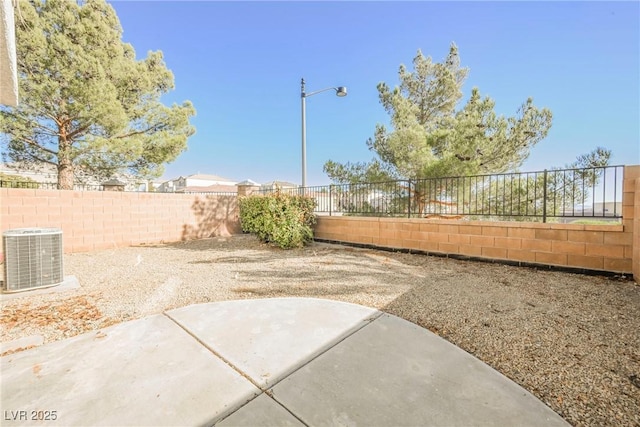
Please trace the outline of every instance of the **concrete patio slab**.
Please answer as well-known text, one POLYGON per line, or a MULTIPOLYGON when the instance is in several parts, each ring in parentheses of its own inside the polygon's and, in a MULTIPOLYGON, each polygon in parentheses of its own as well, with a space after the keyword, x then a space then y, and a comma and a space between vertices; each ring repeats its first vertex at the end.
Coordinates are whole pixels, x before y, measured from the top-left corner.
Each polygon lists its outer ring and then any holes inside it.
POLYGON ((521 387, 467 353, 430 332, 404 320, 367 307, 327 300, 300 298, 231 301, 189 306, 1 357, 0 425, 41 425, 49 422, 32 418, 49 416, 49 421, 66 426, 170 426, 362 425, 367 426, 493 425, 544 426, 568 425, 554 412, 521 387))
POLYGON ((244 427, 267 426, 298 427, 303 427, 304 425, 283 407, 267 395, 263 393, 228 417, 214 425, 217 427, 244 427))
POLYGON ((474 357, 425 329, 397 317, 385 314, 294 373, 273 388, 273 397, 308 425, 419 426, 555 426, 568 425, 563 419, 527 391, 474 357))
POLYGON ((261 388, 265 389, 276 383, 302 365, 369 323, 382 314, 377 310, 357 305, 328 300, 301 298, 276 298, 272 299, 230 301, 218 303, 210 303, 187 307, 165 313, 195 336, 204 344, 249 377, 261 388))
POLYGON ((128 426, 210 425, 241 406, 259 393, 257 388, 214 355, 164 315, 156 315, 139 320, 129 322, 0 358, 2 425, 42 425, 48 422, 31 420, 40 414, 31 411, 48 411, 50 424, 69 426, 128 426))

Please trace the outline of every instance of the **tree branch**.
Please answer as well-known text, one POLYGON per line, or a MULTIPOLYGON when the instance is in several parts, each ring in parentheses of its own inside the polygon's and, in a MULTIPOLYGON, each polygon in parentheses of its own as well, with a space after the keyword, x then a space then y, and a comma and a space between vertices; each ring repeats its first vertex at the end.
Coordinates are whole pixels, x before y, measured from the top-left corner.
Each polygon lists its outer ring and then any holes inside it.
POLYGON ((39 162, 46 163, 54 166, 58 166, 59 165, 55 162, 45 159, 39 157, 32 154, 29 154, 30 157, 35 160, 39 162))
POLYGON ((143 130, 137 131, 133 131, 123 135, 119 135, 114 138, 122 139, 127 138, 133 136, 144 134, 150 131, 155 131, 165 126, 163 124, 159 124, 159 125, 149 127, 149 128, 143 130))
POLYGON ((33 147, 53 155, 56 156, 58 155, 58 152, 44 147, 39 144, 38 143, 27 138, 19 137, 19 140, 33 147))
MULTIPOLYGON (((51 136, 57 136, 58 133, 45 126, 34 120, 27 119, 23 116, 15 114, 9 111, 4 112, 10 116, 18 120, 23 120, 29 125, 35 128, 38 128, 42 130, 47 134, 51 136)), ((45 113, 44 116, 46 116, 58 124, 57 120, 49 115, 45 113)))
POLYGON ((83 132, 84 132, 90 128, 92 126, 89 124, 86 125, 81 127, 69 133, 67 136, 68 139, 74 139, 74 137, 83 132))

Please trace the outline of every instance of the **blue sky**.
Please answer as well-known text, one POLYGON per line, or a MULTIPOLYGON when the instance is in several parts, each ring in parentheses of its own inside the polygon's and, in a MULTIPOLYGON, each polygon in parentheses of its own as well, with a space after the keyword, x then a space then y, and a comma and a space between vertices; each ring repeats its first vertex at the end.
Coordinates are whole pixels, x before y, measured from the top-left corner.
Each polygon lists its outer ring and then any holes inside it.
POLYGON ((305 77, 308 92, 335 86, 348 86, 348 97, 338 98, 330 91, 307 98, 307 185, 322 185, 330 182, 322 170, 325 161, 369 161, 373 156, 364 143, 372 134, 377 123, 388 123, 388 116, 378 101, 376 86, 381 80, 392 86, 398 85, 397 72, 401 62, 409 66, 418 49, 438 62, 444 59, 452 41, 458 45, 462 65, 470 68, 461 105, 475 86, 496 101, 496 113, 510 117, 530 95, 537 106, 550 108, 555 116, 549 136, 535 147, 521 170, 530 171, 567 164, 599 145, 613 150, 612 164, 640 164, 640 2, 251 2, 181 1, 111 1, 124 29, 123 40, 133 45, 140 59, 152 50, 161 50, 175 77, 175 90, 163 97, 165 103, 192 101, 198 113, 193 122, 198 132, 188 140, 188 150, 166 168, 165 179, 201 172, 215 174, 235 180, 252 179, 260 183, 276 179, 301 182, 301 129, 300 78, 305 77))

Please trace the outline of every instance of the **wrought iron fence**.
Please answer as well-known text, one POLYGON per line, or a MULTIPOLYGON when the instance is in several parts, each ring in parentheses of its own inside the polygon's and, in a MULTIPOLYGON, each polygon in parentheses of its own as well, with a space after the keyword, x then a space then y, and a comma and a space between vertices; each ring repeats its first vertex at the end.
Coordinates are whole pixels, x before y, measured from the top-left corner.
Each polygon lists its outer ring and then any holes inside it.
MULTIPOLYGON (((16 188, 39 189, 48 189, 55 190, 59 189, 58 184, 54 182, 42 182, 24 181, 4 180, 0 180, 0 188, 16 188)), ((83 191, 103 191, 104 189, 103 185, 74 184, 74 190, 83 191)))
POLYGON ((316 213, 328 215, 447 218, 484 219, 547 222, 548 218, 571 220, 590 218, 609 220, 619 220, 622 216, 622 193, 623 165, 592 168, 551 170, 485 175, 449 177, 369 183, 337 184, 325 186, 279 189, 283 193, 303 195, 315 198, 317 204, 316 213))
MULTIPOLYGON (((316 201, 316 214, 323 215, 365 216, 424 218, 451 218, 529 221, 547 222, 549 218, 569 221, 578 219, 619 220, 622 216, 622 188, 624 165, 577 169, 564 169, 484 175, 449 177, 368 183, 336 184, 321 186, 269 189, 258 190, 259 195, 279 191, 286 194, 312 196, 316 201)), ((58 189, 57 183, 43 183, 0 180, 0 187, 58 189)), ((103 185, 85 185, 79 184, 74 186, 74 190, 103 191, 103 185)), ((229 195, 237 194, 232 192, 198 192, 198 194, 229 195)))
MULTIPOLYGON (((53 182, 15 181, 17 180, 0 180, 0 188, 15 188, 38 189, 43 189, 58 190, 59 188, 58 184, 53 182)), ((73 190, 80 191, 106 191, 109 189, 113 189, 113 186, 82 184, 76 183, 74 186, 73 190)), ((237 195, 237 191, 189 191, 180 192, 178 193, 185 194, 218 195, 227 196, 233 196, 237 195)), ((148 192, 141 184, 138 189, 129 189, 125 186, 122 191, 131 192, 148 192)), ((172 194, 177 194, 178 192, 172 192, 172 194)), ((235 189, 237 187, 231 187, 235 189)))

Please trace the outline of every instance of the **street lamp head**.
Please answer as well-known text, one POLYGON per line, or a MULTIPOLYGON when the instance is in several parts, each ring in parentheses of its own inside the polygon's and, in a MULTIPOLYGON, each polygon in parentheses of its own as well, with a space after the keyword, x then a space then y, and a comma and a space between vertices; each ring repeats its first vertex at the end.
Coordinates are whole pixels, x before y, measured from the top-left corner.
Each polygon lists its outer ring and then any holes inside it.
POLYGON ((332 90, 335 90, 338 97, 343 97, 347 95, 347 88, 343 86, 337 87, 328 87, 314 92, 306 93, 305 88, 305 80, 301 78, 301 101, 302 123, 302 188, 306 188, 306 98, 319 93, 332 90))

